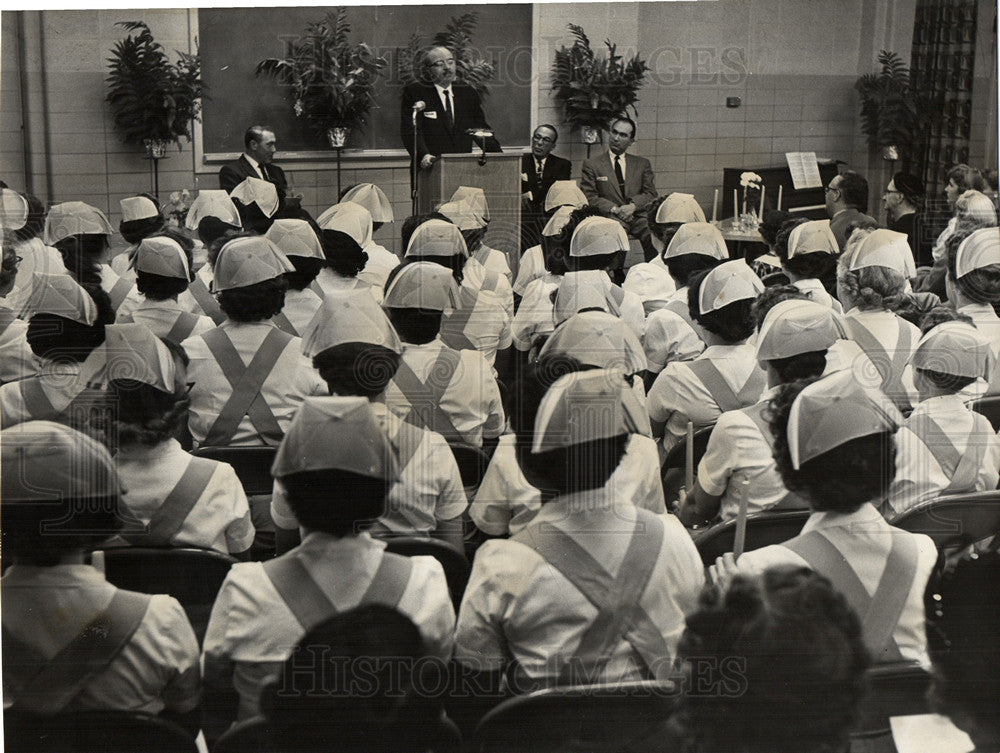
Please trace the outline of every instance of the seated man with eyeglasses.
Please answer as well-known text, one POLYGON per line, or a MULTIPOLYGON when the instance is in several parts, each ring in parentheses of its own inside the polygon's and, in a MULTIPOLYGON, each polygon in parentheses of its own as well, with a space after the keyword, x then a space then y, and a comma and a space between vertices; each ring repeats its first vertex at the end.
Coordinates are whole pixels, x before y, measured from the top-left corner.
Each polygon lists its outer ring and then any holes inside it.
POLYGON ((836 238, 840 251, 843 252, 846 246, 846 241, 853 227, 880 227, 878 221, 864 212, 868 209, 869 188, 867 180, 855 171, 847 171, 834 177, 825 189, 825 207, 831 221, 830 228, 836 238))
POLYGON ((544 210, 544 202, 549 190, 556 181, 570 180, 572 164, 569 160, 551 154, 558 140, 558 132, 554 125, 542 124, 535 128, 532 136, 530 152, 523 154, 521 160, 522 220, 522 251, 540 243, 541 231, 545 221, 544 210))

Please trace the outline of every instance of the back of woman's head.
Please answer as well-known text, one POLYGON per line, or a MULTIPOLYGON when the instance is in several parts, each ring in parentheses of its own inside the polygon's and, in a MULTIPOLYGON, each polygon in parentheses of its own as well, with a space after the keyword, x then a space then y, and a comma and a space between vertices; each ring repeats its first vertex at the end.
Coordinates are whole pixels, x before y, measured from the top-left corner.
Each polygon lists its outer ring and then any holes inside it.
POLYGON ((401 356, 394 351, 381 345, 363 342, 346 342, 324 350, 313 357, 313 364, 327 385, 331 395, 346 396, 360 396, 373 399, 382 393, 397 371, 401 356))
MULTIPOLYGON (((895 310, 903 305, 907 281, 903 274, 892 268, 881 266, 867 266, 852 270, 849 266, 853 250, 859 247, 872 232, 871 228, 860 228, 851 234, 845 253, 839 259, 836 274, 838 286, 838 294, 843 293, 861 311, 895 310)), ((841 300, 847 309, 848 301, 841 300)))
POLYGON ((287 284, 282 276, 243 287, 227 289, 219 292, 218 297, 219 306, 229 319, 236 322, 250 323, 267 320, 280 313, 283 307, 287 284))
POLYGON ((693 682, 682 699, 678 722, 695 749, 707 753, 832 753, 845 750, 864 690, 864 674, 871 660, 862 640, 861 623, 842 595, 835 591, 827 579, 810 569, 786 566, 771 568, 758 577, 737 575, 724 593, 711 585, 702 594, 698 610, 687 618, 687 626, 677 652, 688 668, 693 682))
POLYGON ((345 277, 355 277, 366 266, 369 256, 349 234, 340 231, 323 229, 320 234, 320 238, 327 265, 336 272, 345 277))
POLYGON ((721 264, 724 260, 698 253, 689 253, 666 258, 665 263, 671 276, 675 279, 680 286, 690 285, 691 278, 701 272, 706 272, 721 264))
POLYGON ((166 392, 144 383, 133 380, 111 380, 108 386, 108 394, 117 416, 112 428, 113 435, 109 439, 118 446, 127 445, 138 445, 152 447, 176 436, 182 425, 187 419, 189 400, 185 397, 166 392))
POLYGON ((426 751, 441 711, 433 686, 443 678, 443 666, 429 682, 424 677, 431 663, 419 631, 410 619, 385 605, 366 605, 335 615, 304 634, 285 663, 278 679, 264 689, 261 698, 261 711, 295 741, 337 741, 337 750, 356 751, 391 750, 416 753, 426 751))
POLYGON ((109 247, 108 236, 101 234, 80 234, 66 237, 56 242, 54 246, 61 254, 67 270, 81 285, 89 284, 100 285, 101 281, 100 266, 102 257, 109 247))
POLYGON ((961 294, 974 303, 992 303, 1000 300, 1000 265, 992 264, 977 268, 956 279, 956 265, 959 247, 975 231, 983 228, 983 224, 976 219, 958 219, 953 233, 947 238, 945 245, 947 256, 947 271, 948 279, 953 281, 961 294))
POLYGON ((688 296, 689 314, 702 328, 714 334, 729 344, 736 344, 744 341, 754 332, 754 323, 751 312, 754 299, 745 298, 705 313, 700 312, 701 285, 711 270, 704 270, 695 274, 689 279, 688 296))
POLYGON ((338 469, 323 469, 298 472, 283 476, 280 480, 286 492, 288 503, 301 527, 339 537, 348 536, 360 532, 365 524, 385 513, 385 498, 393 481, 376 478, 338 469))
POLYGON ((97 309, 97 318, 93 325, 89 325, 51 313, 40 313, 33 315, 29 321, 26 339, 33 353, 40 358, 68 362, 79 363, 85 360, 93 350, 104 342, 106 325, 114 323, 115 313, 107 293, 98 286, 87 284, 82 286, 95 302, 97 309))
POLYGON ((773 454, 779 474, 786 488, 798 493, 808 500, 813 510, 848 513, 856 511, 862 504, 884 498, 895 476, 895 463, 896 451, 893 432, 888 430, 848 440, 837 446, 803 461, 795 469, 791 456, 789 441, 788 423, 794 401, 806 386, 816 379, 805 379, 782 385, 769 403, 765 413, 774 439, 773 454))
POLYGON ((809 296, 793 285, 776 285, 767 287, 753 302, 751 309, 751 315, 753 319, 755 329, 759 330, 768 312, 776 305, 786 300, 810 300, 809 296))
POLYGON ((934 683, 930 695, 931 705, 938 712, 949 716, 970 735, 978 750, 1000 750, 1000 617, 1000 592, 996 589, 1000 578, 1000 552, 978 553, 960 561, 940 579, 931 579, 925 597, 927 643, 933 666, 934 683))
POLYGON ((288 284, 289 289, 300 291, 306 289, 316 278, 324 265, 324 260, 316 258, 297 256, 288 256, 289 260, 295 268, 295 272, 289 272, 284 275, 285 279, 288 284))

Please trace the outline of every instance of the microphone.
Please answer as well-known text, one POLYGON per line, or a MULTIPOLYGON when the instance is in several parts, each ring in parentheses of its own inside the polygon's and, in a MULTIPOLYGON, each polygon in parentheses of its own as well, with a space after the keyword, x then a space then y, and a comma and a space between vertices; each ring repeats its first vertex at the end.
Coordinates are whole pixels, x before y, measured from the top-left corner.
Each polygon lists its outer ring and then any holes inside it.
POLYGON ((412 108, 412 118, 414 126, 416 126, 417 120, 417 114, 425 110, 426 108, 426 104, 422 99, 413 103, 412 108))

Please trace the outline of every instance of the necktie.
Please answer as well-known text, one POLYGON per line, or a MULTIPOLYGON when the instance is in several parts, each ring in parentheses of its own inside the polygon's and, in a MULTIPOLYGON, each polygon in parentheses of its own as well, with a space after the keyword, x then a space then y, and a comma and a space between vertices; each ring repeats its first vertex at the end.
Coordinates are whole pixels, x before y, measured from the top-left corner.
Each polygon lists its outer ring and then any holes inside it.
POLYGON ((541 180, 543 172, 543 168, 544 164, 542 160, 536 160, 536 174, 539 181, 541 180))
POLYGON ((448 129, 453 131, 454 125, 454 119, 451 100, 451 92, 449 88, 444 91, 445 101, 445 112, 447 120, 448 129))
POLYGON ((261 163, 259 165, 261 176, 264 180, 269 181, 269 177, 266 165, 267 164, 261 163))
POLYGON ((620 156, 616 155, 614 162, 614 168, 616 177, 619 187, 621 193, 624 198, 627 199, 625 187, 625 181, 620 162, 620 156))

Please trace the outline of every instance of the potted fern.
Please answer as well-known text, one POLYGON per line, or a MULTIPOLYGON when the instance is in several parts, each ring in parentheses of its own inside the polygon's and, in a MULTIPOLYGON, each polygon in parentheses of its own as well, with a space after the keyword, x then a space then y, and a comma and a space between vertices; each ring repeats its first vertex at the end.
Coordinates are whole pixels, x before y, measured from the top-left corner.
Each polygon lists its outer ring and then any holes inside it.
POLYGON ((289 87, 295 116, 306 116, 320 133, 325 133, 331 147, 339 150, 344 147, 349 130, 364 125, 375 101, 373 93, 377 81, 387 64, 385 58, 377 56, 365 43, 352 44, 349 39, 351 27, 346 18, 346 10, 338 7, 321 21, 309 23, 303 36, 289 44, 286 58, 268 58, 259 62, 255 74, 269 76, 280 84, 289 87))
POLYGON ((140 20, 115 23, 131 33, 115 45, 108 60, 110 71, 106 81, 110 89, 105 99, 111 107, 115 128, 121 133, 124 143, 143 145, 149 157, 157 160, 163 157, 167 146, 175 142, 179 149, 181 138, 191 141, 191 122, 200 119, 201 100, 205 88, 201 79, 201 63, 198 55, 177 51, 178 61, 172 63, 161 45, 155 41, 148 25, 140 20))
POLYGON ((599 55, 591 48, 590 41, 582 27, 571 23, 568 28, 575 39, 570 47, 563 46, 556 51, 551 74, 551 92, 562 105, 565 123, 581 128, 584 142, 590 145, 601 139, 601 133, 613 118, 626 114, 630 107, 635 114, 639 91, 649 66, 637 54, 628 60, 617 53, 617 46, 609 40, 605 41, 607 57, 599 55))
POLYGON ((478 14, 471 12, 455 17, 451 17, 444 30, 437 33, 432 39, 430 45, 424 45, 421 37, 415 34, 411 36, 406 48, 401 49, 398 58, 398 73, 401 81, 404 86, 421 80, 423 55, 432 47, 444 47, 450 50, 455 58, 456 68, 456 81, 474 89, 481 98, 489 94, 489 82, 495 76, 496 68, 492 62, 481 57, 471 42, 478 23, 478 14))
POLYGON ((867 138, 870 148, 881 151, 884 160, 906 159, 912 157, 920 137, 921 123, 919 98, 910 81, 909 71, 896 53, 883 50, 877 55, 881 70, 877 73, 868 73, 858 78, 854 86, 861 98, 861 127, 867 138))

